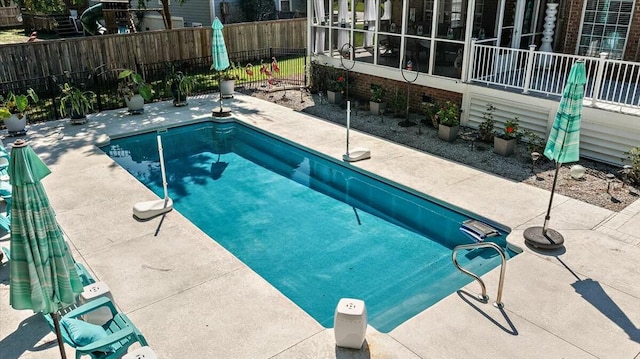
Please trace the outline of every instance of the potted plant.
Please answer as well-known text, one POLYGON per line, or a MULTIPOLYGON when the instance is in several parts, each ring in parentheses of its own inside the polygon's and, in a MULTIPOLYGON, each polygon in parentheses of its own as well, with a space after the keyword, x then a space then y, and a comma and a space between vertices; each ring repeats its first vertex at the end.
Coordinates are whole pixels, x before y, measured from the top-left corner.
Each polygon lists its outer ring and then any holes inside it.
POLYGON ((121 80, 118 87, 118 91, 124 98, 127 106, 130 112, 138 112, 143 110, 145 100, 150 101, 153 95, 153 91, 150 85, 146 83, 141 75, 132 70, 124 69, 118 74, 118 79, 121 80))
POLYGON ((370 109, 371 114, 375 115, 379 115, 381 111, 386 109, 386 103, 384 102, 385 90, 381 85, 373 84, 371 86, 371 95, 369 103, 370 109))
POLYGON ((92 102, 96 95, 93 91, 83 91, 78 88, 67 83, 66 83, 60 87, 62 94, 60 101, 59 112, 62 117, 69 115, 71 124, 81 124, 86 123, 86 116, 93 108, 92 102))
POLYGON ((220 91, 222 98, 232 98, 234 93, 235 85, 235 81, 240 79, 239 77, 235 63, 231 62, 229 67, 226 70, 219 73, 219 81, 220 91))
POLYGON ((346 85, 346 80, 344 76, 339 75, 334 79, 329 81, 327 92, 327 99, 330 104, 338 104, 342 102, 342 93, 344 92, 346 85))
POLYGON ((192 90, 194 83, 194 78, 185 74, 181 71, 174 71, 173 68, 166 80, 166 84, 168 91, 172 92, 173 100, 173 105, 177 107, 187 105, 187 98, 190 94, 192 90))
POLYGON ((437 117, 438 127, 438 134, 439 138, 444 140, 450 142, 456 139, 458 134, 460 121, 460 115, 459 109, 457 105, 448 101, 436 112, 435 116, 437 117))
POLYGON ((26 92, 26 94, 17 94, 10 92, 4 97, 0 96, 0 119, 4 119, 7 129, 11 134, 23 132, 26 126, 26 112, 29 108, 29 104, 30 100, 34 103, 38 101, 38 97, 33 89, 29 88, 26 92))
POLYGON ((513 119, 507 120, 505 123, 503 132, 495 135, 494 138, 494 152, 500 155, 504 156, 508 156, 514 153, 516 142, 517 144, 517 139, 521 136, 519 128, 519 121, 517 116, 513 119))

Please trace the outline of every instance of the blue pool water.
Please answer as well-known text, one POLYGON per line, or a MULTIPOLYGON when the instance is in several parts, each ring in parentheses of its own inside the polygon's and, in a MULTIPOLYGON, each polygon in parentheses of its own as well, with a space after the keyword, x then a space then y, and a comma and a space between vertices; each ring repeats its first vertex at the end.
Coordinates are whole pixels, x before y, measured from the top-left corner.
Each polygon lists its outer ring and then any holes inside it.
MULTIPOLYGON (((450 260, 453 246, 472 242, 458 230, 464 220, 475 217, 439 204, 425 196, 379 181, 364 173, 356 171, 239 124, 203 123, 170 129, 162 135, 169 190, 176 209, 326 327, 332 327, 335 307, 341 297, 363 298, 367 307, 369 323, 381 332, 387 332, 470 282, 470 278, 457 271, 450 260)), ((163 194, 155 132, 113 140, 102 150, 162 198, 163 194)), ((483 275, 501 262, 496 252, 477 250, 458 257, 461 265, 483 275)), ((501 235, 490 239, 505 248, 507 232, 501 228, 501 235)))

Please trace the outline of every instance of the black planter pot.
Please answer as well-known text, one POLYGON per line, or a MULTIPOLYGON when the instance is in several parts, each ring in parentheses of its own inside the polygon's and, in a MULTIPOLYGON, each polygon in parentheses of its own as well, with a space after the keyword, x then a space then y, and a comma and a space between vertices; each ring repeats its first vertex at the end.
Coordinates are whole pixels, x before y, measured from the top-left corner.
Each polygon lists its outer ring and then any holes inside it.
POLYGON ((83 124, 87 122, 87 118, 85 114, 76 112, 75 110, 71 109, 70 114, 70 123, 75 125, 76 124, 83 124))
POLYGON ((173 98, 173 105, 177 107, 184 106, 188 104, 187 101, 187 95, 175 90, 173 92, 172 90, 173 98))

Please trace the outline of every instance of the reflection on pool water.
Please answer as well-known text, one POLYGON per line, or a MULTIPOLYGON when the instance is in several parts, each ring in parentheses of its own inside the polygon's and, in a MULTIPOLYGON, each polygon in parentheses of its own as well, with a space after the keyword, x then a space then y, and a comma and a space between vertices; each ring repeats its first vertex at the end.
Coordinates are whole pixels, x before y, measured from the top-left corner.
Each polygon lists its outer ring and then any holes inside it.
MULTIPOLYGON (((341 297, 364 299, 370 324, 381 332, 387 332, 470 282, 470 278, 457 271, 451 261, 452 247, 472 241, 458 230, 462 222, 471 218, 486 220, 402 188, 378 180, 363 172, 353 170, 333 160, 329 160, 237 123, 202 123, 169 129, 162 136, 170 195, 176 209, 326 327, 332 327, 335 307, 341 297)), ((113 140, 103 150, 130 173, 161 197, 163 193, 155 132, 113 140)), ((477 250, 460 254, 458 260, 465 267, 480 275, 499 265, 500 257, 492 250, 477 250)), ((494 223, 501 235, 490 239, 505 249, 507 229, 494 223)))

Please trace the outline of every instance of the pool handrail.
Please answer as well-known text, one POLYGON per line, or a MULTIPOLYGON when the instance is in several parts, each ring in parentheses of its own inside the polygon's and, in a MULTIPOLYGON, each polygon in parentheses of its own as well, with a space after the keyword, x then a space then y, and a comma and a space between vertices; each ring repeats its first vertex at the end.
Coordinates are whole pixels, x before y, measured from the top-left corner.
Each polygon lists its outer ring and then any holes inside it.
POLYGON ((457 252, 464 249, 471 250, 482 248, 493 248, 500 254, 502 262, 501 265, 501 269, 497 295, 496 300, 493 305, 498 308, 503 308, 504 306, 501 300, 506 266, 506 255, 504 250, 498 245, 492 242, 479 242, 475 243, 459 245, 453 248, 452 255, 452 260, 457 269, 475 279, 480 285, 482 290, 482 294, 477 296, 479 300, 487 303, 490 297, 487 295, 486 286, 481 278, 475 274, 461 267, 457 260, 457 252))

